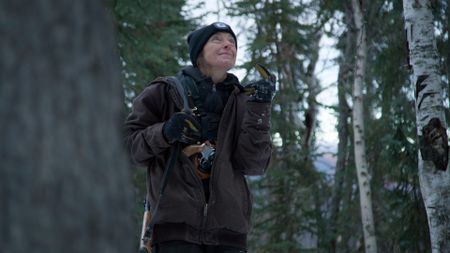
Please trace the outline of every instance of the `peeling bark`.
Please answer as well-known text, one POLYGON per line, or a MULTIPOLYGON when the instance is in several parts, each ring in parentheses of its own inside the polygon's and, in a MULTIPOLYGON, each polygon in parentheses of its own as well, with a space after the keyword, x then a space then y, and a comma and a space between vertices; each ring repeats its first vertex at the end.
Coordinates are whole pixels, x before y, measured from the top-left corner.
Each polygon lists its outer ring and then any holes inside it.
POLYGON ((445 92, 439 74, 439 62, 434 34, 433 19, 430 2, 425 0, 403 0, 406 33, 409 46, 408 50, 412 68, 411 79, 416 88, 416 121, 419 144, 418 160, 420 185, 423 197, 429 225, 432 253, 439 253, 450 252, 450 172, 448 168, 448 138, 446 132, 445 110, 443 101, 445 92))
POLYGON ((433 162, 436 169, 444 171, 447 169, 448 161, 448 152, 449 148, 448 146, 446 130, 442 125, 441 121, 437 118, 432 118, 428 123, 422 130, 422 134, 419 138, 421 158, 425 161, 429 161, 433 162))

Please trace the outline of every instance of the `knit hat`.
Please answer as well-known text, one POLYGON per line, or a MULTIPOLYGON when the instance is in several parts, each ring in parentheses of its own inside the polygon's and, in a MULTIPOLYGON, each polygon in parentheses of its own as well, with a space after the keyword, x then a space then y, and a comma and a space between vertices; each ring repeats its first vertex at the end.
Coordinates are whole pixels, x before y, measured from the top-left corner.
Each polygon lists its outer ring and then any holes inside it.
POLYGON ((225 23, 221 22, 215 22, 207 26, 204 26, 188 34, 187 40, 189 48, 190 59, 194 67, 197 67, 197 59, 203 49, 204 46, 212 35, 218 32, 225 32, 230 33, 233 37, 236 43, 235 45, 237 50, 237 41, 236 36, 230 26, 225 23))

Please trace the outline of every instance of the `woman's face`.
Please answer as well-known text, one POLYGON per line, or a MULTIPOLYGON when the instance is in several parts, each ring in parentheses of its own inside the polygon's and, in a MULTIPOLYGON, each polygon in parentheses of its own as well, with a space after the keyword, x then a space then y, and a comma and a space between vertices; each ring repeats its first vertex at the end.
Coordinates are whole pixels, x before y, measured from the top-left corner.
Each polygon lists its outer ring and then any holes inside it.
POLYGON ((236 43, 233 36, 229 33, 223 32, 219 32, 212 35, 207 42, 203 48, 202 55, 199 57, 204 57, 201 60, 201 64, 208 68, 215 69, 219 69, 227 71, 232 68, 235 64, 236 58, 236 43))

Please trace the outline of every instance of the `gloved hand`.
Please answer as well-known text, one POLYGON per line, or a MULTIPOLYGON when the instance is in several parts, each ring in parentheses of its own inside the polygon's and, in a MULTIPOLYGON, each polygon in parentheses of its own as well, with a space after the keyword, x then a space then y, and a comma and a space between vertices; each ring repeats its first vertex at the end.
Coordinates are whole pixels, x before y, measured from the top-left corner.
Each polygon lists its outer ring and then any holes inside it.
POLYGON ((260 80, 249 84, 244 88, 249 89, 254 89, 254 94, 251 95, 250 101, 264 103, 268 103, 272 101, 274 97, 275 93, 275 85, 274 83, 267 80, 262 79, 260 80))
POLYGON ((186 144, 194 144, 201 140, 201 136, 200 125, 194 117, 183 112, 177 112, 171 116, 171 118, 164 123, 162 131, 164 136, 168 143, 172 144, 176 142, 180 142, 186 144))

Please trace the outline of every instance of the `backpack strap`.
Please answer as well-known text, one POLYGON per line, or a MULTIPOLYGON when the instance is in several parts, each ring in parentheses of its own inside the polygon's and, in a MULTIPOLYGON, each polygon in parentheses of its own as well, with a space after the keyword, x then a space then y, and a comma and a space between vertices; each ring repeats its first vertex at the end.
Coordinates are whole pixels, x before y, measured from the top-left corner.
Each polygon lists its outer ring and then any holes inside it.
POLYGON ((187 93, 185 88, 179 79, 180 78, 178 78, 174 76, 168 76, 167 79, 170 80, 169 83, 174 83, 176 89, 182 98, 183 100, 183 107, 182 111, 187 113, 189 114, 193 114, 193 112, 189 104, 188 94, 187 93))
POLYGON ((204 98, 200 97, 200 92, 198 86, 196 82, 191 76, 187 75, 185 75, 180 72, 176 76, 181 82, 187 94, 189 102, 190 102, 191 108, 194 108, 194 113, 198 116, 203 116, 204 112, 205 112, 203 104, 203 99, 204 98))
MULTIPOLYGON (((195 106, 190 103, 190 99, 188 97, 188 93, 185 88, 182 82, 178 76, 165 76, 161 77, 158 77, 148 84, 148 86, 158 83, 163 83, 167 84, 173 88, 174 88, 181 98, 181 102, 177 97, 173 98, 175 99, 175 103, 180 110, 191 114, 193 113, 193 109, 191 109, 195 106)), ((169 93, 172 93, 172 95, 176 96, 176 93, 173 93, 173 90, 169 90, 169 93)))

